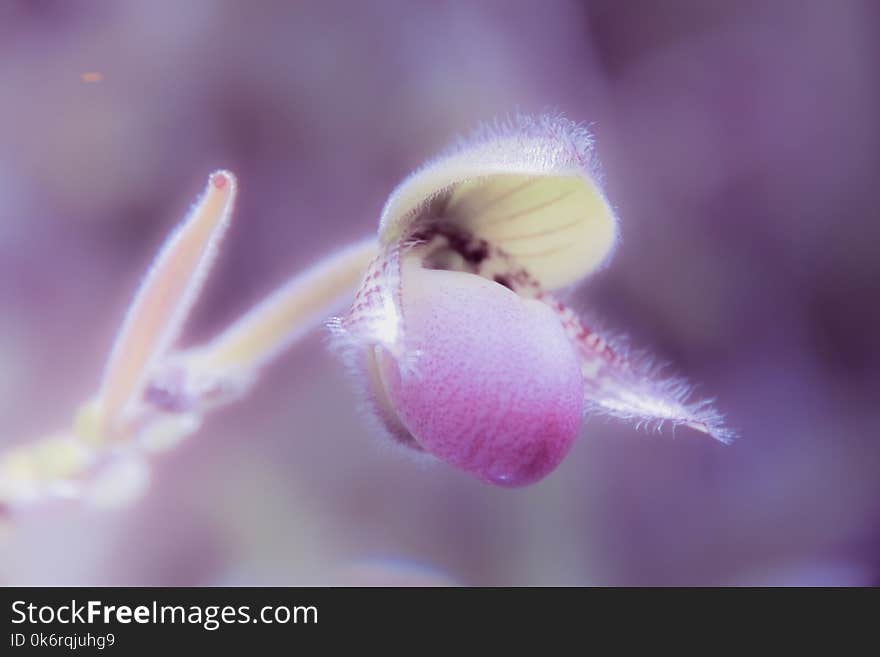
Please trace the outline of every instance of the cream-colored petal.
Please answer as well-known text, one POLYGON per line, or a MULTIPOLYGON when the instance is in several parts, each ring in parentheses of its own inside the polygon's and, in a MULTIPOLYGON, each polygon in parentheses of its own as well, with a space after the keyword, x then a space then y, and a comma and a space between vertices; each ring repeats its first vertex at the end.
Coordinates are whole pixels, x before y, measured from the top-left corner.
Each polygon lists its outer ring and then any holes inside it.
POLYGON ((617 221, 599 185, 589 134, 578 125, 558 117, 520 118, 511 125, 485 130, 474 139, 426 165, 406 179, 392 194, 383 211, 380 224, 380 238, 385 246, 405 240, 417 221, 427 212, 436 213, 432 220, 453 222, 478 238, 484 239, 508 252, 548 291, 573 284, 592 272, 606 261, 617 240, 617 221))

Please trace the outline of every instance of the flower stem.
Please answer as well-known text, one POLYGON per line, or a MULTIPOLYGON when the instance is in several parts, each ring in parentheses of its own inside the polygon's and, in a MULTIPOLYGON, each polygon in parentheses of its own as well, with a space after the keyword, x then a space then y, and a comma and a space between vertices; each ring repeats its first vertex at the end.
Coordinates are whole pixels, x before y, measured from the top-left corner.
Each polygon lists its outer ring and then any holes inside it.
POLYGON ((344 303, 350 299, 377 251, 377 240, 372 237, 358 242, 330 256, 305 272, 295 276, 208 343, 193 350, 187 359, 187 369, 201 375, 222 380, 247 378, 308 331, 319 325, 344 303))

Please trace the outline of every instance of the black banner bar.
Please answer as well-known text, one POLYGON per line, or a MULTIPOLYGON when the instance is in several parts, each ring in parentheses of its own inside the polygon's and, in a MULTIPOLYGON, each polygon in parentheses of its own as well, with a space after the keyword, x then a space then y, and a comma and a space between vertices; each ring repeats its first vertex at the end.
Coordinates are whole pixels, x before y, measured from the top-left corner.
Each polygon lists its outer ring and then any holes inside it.
MULTIPOLYGON (((828 623, 835 611, 852 607, 828 604, 839 596, 850 598, 851 591, 833 592, 778 590, 677 591, 638 589, 531 589, 247 588, 2 588, 4 634, 0 639, 0 655, 13 655, 38 650, 61 654, 139 654, 150 649, 177 652, 186 649, 231 651, 273 648, 267 655, 312 648, 323 654, 402 647, 417 654, 444 643, 459 652, 470 653, 474 638, 493 646, 493 655, 503 646, 520 647, 525 640, 550 650, 549 644, 588 647, 613 644, 616 653, 625 648, 643 649, 680 632, 730 637, 731 623, 754 630, 762 625, 777 632, 804 627, 828 623)), ((876 609, 875 590, 860 588, 861 612, 876 609)), ((847 620, 851 628, 859 614, 848 611, 847 620)))

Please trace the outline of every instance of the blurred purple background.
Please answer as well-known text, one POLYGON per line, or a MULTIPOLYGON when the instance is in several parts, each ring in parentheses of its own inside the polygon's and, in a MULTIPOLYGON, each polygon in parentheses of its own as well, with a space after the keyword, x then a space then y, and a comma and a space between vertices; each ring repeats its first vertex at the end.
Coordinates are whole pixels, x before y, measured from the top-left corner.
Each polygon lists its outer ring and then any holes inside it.
POLYGON ((623 243, 610 267, 586 284, 572 303, 656 353, 714 397, 742 438, 728 449, 687 430, 652 435, 594 417, 558 472, 522 491, 494 489, 442 465, 415 465, 373 439, 359 415, 343 369, 315 334, 274 364, 249 398, 211 415, 201 433, 157 460, 152 488, 135 506, 111 513, 60 502, 20 514, 0 537, 0 583, 11 584, 189 585, 444 582, 479 585, 586 584, 880 584, 880 223, 877 212, 880 159, 880 4, 873 2, 403 2, 2 2, 0 13, 0 445, 18 444, 69 424, 74 408, 96 389, 103 362, 125 306, 156 249, 215 168, 228 167, 240 175, 241 199, 224 251, 186 333, 188 344, 206 338, 290 275, 337 247, 373 231, 384 199, 399 179, 456 136, 497 115, 554 108, 593 127, 610 197, 622 219, 623 243), (81 74, 95 71, 104 79, 87 84, 81 74))

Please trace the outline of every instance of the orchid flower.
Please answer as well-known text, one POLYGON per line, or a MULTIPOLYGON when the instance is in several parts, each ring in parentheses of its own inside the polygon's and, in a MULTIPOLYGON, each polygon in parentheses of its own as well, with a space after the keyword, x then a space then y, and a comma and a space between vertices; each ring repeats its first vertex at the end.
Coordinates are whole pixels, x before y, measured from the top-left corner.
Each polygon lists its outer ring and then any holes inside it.
POLYGON ((484 130, 413 173, 389 197, 379 223, 379 254, 372 263, 349 314, 332 324, 339 344, 380 427, 396 442, 433 455, 490 483, 513 487, 533 483, 551 472, 565 456, 579 432, 584 414, 593 410, 636 421, 686 425, 727 442, 732 436, 705 402, 688 404, 689 386, 678 380, 661 378, 649 367, 635 362, 584 323, 555 294, 578 283, 607 261, 617 241, 617 220, 600 187, 590 136, 583 127, 559 117, 522 118, 484 130))
POLYGON ((689 403, 690 387, 678 379, 664 377, 587 326, 560 296, 606 263, 618 241, 617 219, 602 190, 590 135, 583 127, 558 116, 540 116, 487 127, 414 172, 392 192, 381 214, 378 235, 344 248, 288 282, 206 344, 187 349, 176 348, 177 337, 214 260, 234 206, 238 182, 228 170, 211 174, 205 193, 165 243, 131 304, 111 352, 97 394, 80 408, 70 429, 0 455, 0 503, 12 508, 55 496, 76 497, 103 506, 120 505, 142 493, 148 480, 147 453, 169 448, 198 430, 205 415, 219 405, 244 396, 266 364, 348 302, 349 312, 329 321, 334 346, 342 356, 376 426, 394 442, 432 456, 494 485, 529 485, 550 473, 565 458, 588 413, 603 413, 640 423, 684 425, 728 443, 733 436, 707 402, 689 403))

